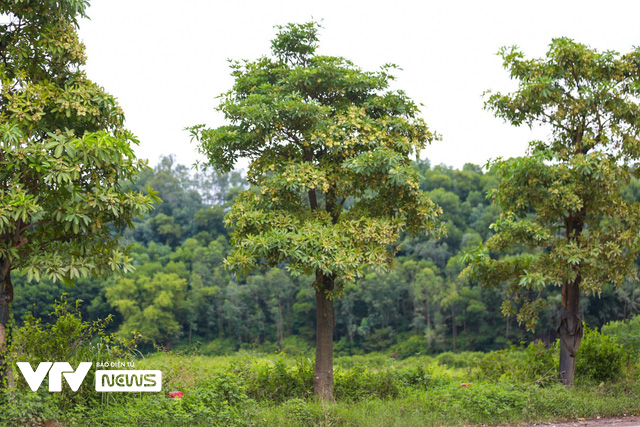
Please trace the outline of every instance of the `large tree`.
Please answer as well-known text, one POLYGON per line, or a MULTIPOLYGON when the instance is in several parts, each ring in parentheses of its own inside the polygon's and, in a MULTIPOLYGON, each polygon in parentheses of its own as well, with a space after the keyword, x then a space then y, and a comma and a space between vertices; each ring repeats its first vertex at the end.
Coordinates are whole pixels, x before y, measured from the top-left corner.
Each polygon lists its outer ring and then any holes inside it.
POLYGON ((388 268, 392 266, 399 236, 404 232, 439 235, 443 229, 437 217, 440 210, 419 188, 418 175, 410 166, 410 155, 415 154, 435 137, 418 116, 418 108, 403 92, 388 90, 393 65, 383 66, 380 72, 364 72, 345 58, 316 55, 318 24, 312 22, 301 25, 290 24, 280 29, 272 44, 272 57, 232 63, 234 87, 222 96, 219 108, 231 124, 213 129, 195 126, 191 132, 211 165, 223 171, 231 170, 240 157, 250 158, 248 177, 253 187, 239 196, 225 220, 233 229, 233 250, 225 262, 232 268, 243 272, 287 262, 287 269, 292 275, 311 274, 314 278, 317 314, 315 393, 324 399, 333 399, 333 332, 335 323, 333 301, 342 291, 344 284, 357 278, 366 267, 388 268))
POLYGON ((131 219, 148 211, 157 197, 127 190, 127 184, 145 167, 145 163, 136 159, 131 147, 137 140, 123 126, 123 115, 115 100, 100 87, 87 79, 81 68, 85 61, 84 48, 76 36, 77 18, 83 15, 88 2, 81 0, 0 1, 0 79, 2 86, 0 97, 0 351, 5 345, 10 304, 14 297, 11 279, 12 270, 20 270, 36 280, 43 276, 70 283, 81 276, 106 274, 129 265, 129 257, 115 235, 121 227, 131 226, 131 219))
POLYGON ((640 108, 637 101, 640 91, 640 48, 622 56, 612 51, 600 52, 566 38, 553 39, 545 59, 527 59, 515 48, 503 48, 500 53, 512 78, 518 80, 519 88, 511 94, 492 93, 485 104, 498 116, 514 125, 543 123, 551 130, 549 140, 530 142, 529 156, 495 162, 502 180, 494 195, 503 212, 500 219, 493 225, 495 233, 481 249, 471 254, 466 274, 491 287, 507 281, 512 297, 502 305, 505 314, 513 314, 531 330, 535 325, 541 292, 551 286, 561 287, 561 308, 557 332, 561 341, 560 378, 567 386, 573 383, 576 353, 582 337, 582 324, 579 311, 580 293, 599 294, 606 283, 621 284, 626 277, 635 275, 634 266, 640 235, 639 203, 623 200, 620 190, 637 170, 632 164, 640 155, 640 108), (512 248, 516 251, 498 259, 496 255, 512 248))

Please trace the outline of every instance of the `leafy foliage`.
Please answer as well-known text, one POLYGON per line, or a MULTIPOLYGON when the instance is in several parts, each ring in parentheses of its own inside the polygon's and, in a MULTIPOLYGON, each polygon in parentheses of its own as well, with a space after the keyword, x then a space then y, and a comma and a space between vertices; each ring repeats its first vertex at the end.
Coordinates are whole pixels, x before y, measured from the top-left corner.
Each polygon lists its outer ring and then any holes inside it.
POLYGON ((110 229, 131 226, 132 219, 147 212, 156 198, 126 189, 125 182, 132 180, 145 168, 145 163, 136 159, 131 146, 138 143, 134 136, 123 128, 124 117, 114 98, 86 78, 81 68, 85 60, 83 46, 79 43, 76 32, 77 17, 84 15, 85 1, 63 1, 59 2, 1 2, 0 9, 9 21, 1 27, 2 42, 0 76, 2 83, 0 126, 0 198, 2 202, 0 213, 0 251, 4 272, 15 268, 24 270, 31 277, 38 279, 43 275, 70 283, 81 276, 111 273, 116 268, 128 268, 130 260, 117 240, 112 237, 110 229))
MULTIPOLYGON (((315 334, 313 290, 308 287, 311 277, 292 278, 280 267, 255 273, 246 278, 236 277, 221 266, 229 250, 228 233, 191 227, 199 213, 220 205, 207 205, 204 198, 197 199, 184 216, 180 210, 189 191, 205 194, 199 183, 226 179, 211 173, 206 179, 196 179, 196 173, 183 173, 180 165, 161 161, 154 172, 144 173, 138 183, 144 187, 151 182, 164 202, 144 218, 135 220, 138 229, 124 232, 136 270, 124 276, 105 279, 81 278, 70 288, 46 279, 28 282, 26 276, 13 276, 17 297, 12 309, 19 324, 29 312, 49 323, 54 300, 66 291, 70 300, 82 299, 86 302, 79 306, 84 319, 98 320, 113 312, 114 317, 107 330, 114 331, 128 323, 122 331, 127 338, 134 329, 142 335, 140 346, 144 350, 153 348, 151 344, 171 346, 201 343, 199 349, 203 354, 220 355, 232 353, 239 349, 259 348, 267 354, 280 349, 289 355, 308 354, 315 334), (178 331, 163 335, 156 332, 161 324, 130 322, 114 302, 122 300, 143 310, 155 302, 138 298, 144 290, 138 286, 123 293, 108 289, 122 287, 122 282, 146 283, 158 273, 174 274, 186 282, 187 289, 181 300, 163 313, 179 325, 178 331), (164 211, 186 232, 175 246, 167 245, 162 236, 147 228, 148 221, 164 211), (156 174, 173 185, 164 187, 156 174)), ((342 297, 336 300, 336 355, 362 354, 369 347, 405 358, 417 354, 431 354, 449 350, 453 348, 452 321, 456 330, 456 350, 489 351, 532 339, 551 340, 559 299, 558 290, 554 287, 543 290, 542 297, 547 307, 539 313, 542 327, 531 333, 518 326, 513 317, 502 318, 501 303, 506 294, 504 289, 485 289, 472 282, 452 284, 460 268, 460 249, 477 246, 480 236, 492 234, 486 225, 498 219, 497 207, 485 198, 475 196, 496 183, 494 172, 485 172, 468 167, 467 197, 458 188, 459 171, 441 166, 432 168, 423 162, 414 166, 421 176, 421 185, 427 188, 433 180, 445 175, 452 182, 451 191, 459 200, 452 210, 461 213, 454 227, 460 231, 460 243, 437 242, 427 237, 405 237, 393 272, 368 274, 345 287, 342 297), (375 340, 382 333, 385 338, 385 346, 375 340)), ((610 320, 623 318, 638 310, 637 282, 629 280, 620 287, 605 286, 600 296, 589 296, 582 301, 581 310, 589 324, 599 327, 610 320)), ((216 196, 223 200, 237 193, 238 187, 231 186, 216 196)), ((176 295, 168 286, 168 294, 176 295)))
POLYGON ((210 166, 229 171, 239 157, 250 157, 248 179, 256 188, 240 195, 226 218, 227 224, 234 228, 232 253, 226 259, 230 267, 245 272, 263 266, 273 266, 286 260, 288 270, 295 275, 317 271, 348 282, 359 276, 364 266, 390 267, 395 244, 402 231, 441 233, 437 217, 439 211, 419 188, 417 173, 411 169, 408 157, 436 138, 417 115, 417 107, 404 93, 387 91, 393 66, 386 66, 378 73, 364 72, 344 58, 315 55, 318 24, 308 23, 283 27, 273 43, 274 59, 265 57, 253 62, 232 62, 234 88, 222 96, 219 109, 232 124, 217 129, 191 128, 202 152, 208 156, 210 166), (349 198, 350 209, 342 208, 349 198))
POLYGON ((619 343, 617 337, 602 334, 595 330, 588 330, 585 333, 584 340, 580 348, 578 356, 576 369, 579 374, 585 378, 600 382, 613 380, 619 377, 622 371, 622 364, 624 357, 624 352, 623 348, 619 343))
POLYGON ((640 317, 635 316, 631 318, 621 321, 612 321, 603 326, 601 331, 603 335, 614 336, 622 347, 623 348, 628 367, 630 367, 632 361, 638 360, 640 353, 640 317))
MULTIPOLYGON (((105 332, 105 327, 113 320, 111 316, 101 320, 90 322, 82 319, 79 308, 80 302, 77 300, 74 307, 64 296, 54 304, 54 310, 51 314, 52 322, 48 325, 30 316, 25 319, 24 325, 15 331, 11 344, 6 352, 8 365, 15 367, 15 362, 27 362, 36 367, 40 362, 65 361, 75 368, 82 362, 92 362, 93 366, 87 375, 87 379, 95 376, 96 362, 113 361, 132 361, 136 355, 136 345, 135 341, 121 339, 105 332)), ((65 386, 60 393, 51 393, 43 386, 35 393, 30 390, 22 376, 14 369, 13 375, 14 385, 2 391, 0 401, 7 410, 3 412, 3 420, 13 424, 27 424, 59 418, 65 414, 73 414, 75 410, 97 405, 102 400, 91 381, 85 381, 75 393, 65 386)))

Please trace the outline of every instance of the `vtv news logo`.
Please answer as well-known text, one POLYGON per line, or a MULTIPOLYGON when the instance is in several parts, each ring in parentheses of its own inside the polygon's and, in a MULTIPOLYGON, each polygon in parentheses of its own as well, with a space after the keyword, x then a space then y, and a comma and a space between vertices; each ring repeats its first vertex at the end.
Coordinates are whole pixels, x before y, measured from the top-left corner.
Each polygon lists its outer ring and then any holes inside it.
MULTIPOLYGON (((92 366, 91 362, 81 362, 75 372, 68 362, 41 362, 35 371, 28 362, 18 362, 17 365, 32 391, 36 392, 48 374, 49 378, 49 392, 62 392, 62 376, 64 376, 71 389, 76 393, 92 366)), ((161 391, 162 373, 158 370, 96 370, 95 390, 102 392, 157 392, 161 391)))
POLYGON ((32 391, 37 391, 47 374, 49 374, 49 392, 62 392, 62 374, 71 388, 76 393, 93 364, 89 362, 81 362, 75 372, 69 363, 65 362, 41 362, 34 372, 29 362, 17 362, 17 365, 32 391))

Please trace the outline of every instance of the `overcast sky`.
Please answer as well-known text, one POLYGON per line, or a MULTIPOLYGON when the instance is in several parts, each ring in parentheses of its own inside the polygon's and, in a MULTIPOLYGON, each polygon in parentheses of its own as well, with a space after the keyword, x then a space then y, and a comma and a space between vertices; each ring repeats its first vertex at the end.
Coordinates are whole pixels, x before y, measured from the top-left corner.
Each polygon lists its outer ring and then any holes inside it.
POLYGON ((180 164, 191 165, 199 157, 184 127, 201 123, 214 127, 224 124, 223 117, 213 109, 217 104, 216 96, 230 89, 232 84, 227 59, 254 59, 269 53, 270 41, 275 35, 274 25, 323 19, 318 53, 348 58, 364 70, 373 71, 389 61, 400 66, 394 88, 403 90, 418 103, 422 103, 422 117, 444 139, 431 145, 421 154, 435 164, 443 163, 458 168, 467 162, 483 164, 490 158, 524 155, 527 141, 546 137, 545 129, 512 128, 483 109, 482 92, 488 89, 506 91, 515 88, 496 53, 501 45, 518 45, 528 56, 543 57, 552 38, 566 36, 601 50, 629 51, 640 44, 640 1, 516 1, 353 1, 347 0, 297 1, 129 0, 92 0, 88 13, 90 20, 80 21, 80 38, 86 44, 88 60, 86 69, 89 77, 117 97, 126 114, 128 126, 141 140, 137 154, 155 166, 160 155, 175 154, 180 164))

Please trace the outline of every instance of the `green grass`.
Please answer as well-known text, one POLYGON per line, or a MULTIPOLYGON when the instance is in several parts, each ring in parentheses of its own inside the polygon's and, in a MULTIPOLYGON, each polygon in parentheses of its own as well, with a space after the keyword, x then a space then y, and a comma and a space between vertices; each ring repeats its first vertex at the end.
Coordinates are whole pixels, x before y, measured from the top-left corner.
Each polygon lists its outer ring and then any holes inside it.
POLYGON ((613 416, 636 413, 640 407, 640 388, 634 374, 604 383, 582 379, 570 390, 554 381, 538 382, 518 375, 531 375, 528 365, 517 362, 527 360, 528 350, 513 350, 483 355, 475 353, 450 355, 442 357, 418 356, 400 360, 381 354, 336 358, 334 379, 336 403, 317 402, 313 396, 313 361, 303 356, 289 357, 274 355, 258 356, 248 353, 215 357, 179 354, 157 354, 136 361, 136 369, 162 369, 164 392, 179 390, 186 394, 182 400, 168 399, 165 393, 123 394, 98 395, 70 412, 57 413, 50 394, 25 392, 16 397, 11 414, 33 411, 48 414, 38 419, 56 421, 63 425, 83 425, 190 426, 194 425, 301 426, 371 426, 494 425, 542 422, 613 416), (457 367, 445 365, 446 360, 457 367))
POLYGON ((0 426, 55 424, 61 426, 291 426, 374 426, 499 425, 608 417, 636 413, 640 407, 640 393, 638 353, 616 337, 588 330, 578 353, 575 388, 568 389, 556 381, 559 345, 548 347, 539 342, 488 353, 443 353, 436 356, 417 355, 399 360, 384 353, 335 357, 334 366, 334 403, 320 402, 313 397, 314 363, 307 350, 298 351, 294 340, 288 340, 292 355, 259 353, 258 348, 223 356, 213 356, 225 343, 208 343, 204 356, 193 350, 159 353, 138 359, 125 343, 102 333, 97 343, 87 343, 84 331, 93 326, 82 323, 79 314, 59 305, 60 314, 54 330, 73 333, 56 334, 36 321, 26 324, 15 335, 8 361, 10 367, 16 361, 68 360, 73 366, 82 361, 135 361, 135 369, 158 369, 163 373, 163 393, 96 393, 91 381, 85 381, 76 393, 65 386, 61 393, 49 393, 45 386, 32 393, 22 376, 14 373, 15 387, 0 391, 0 426), (168 391, 182 391, 185 397, 179 400, 166 397, 168 391))
POLYGON ((403 397, 391 400, 379 399, 365 400, 353 403, 339 403, 331 404, 293 400, 280 405, 260 405, 255 412, 256 425, 308 426, 321 425, 364 426, 423 426, 483 424, 491 425, 527 423, 613 416, 638 411, 638 398, 629 396, 603 396, 593 391, 578 389, 567 391, 562 385, 544 389, 524 389, 505 384, 473 384, 466 389, 450 387, 427 391, 411 393, 403 397))

